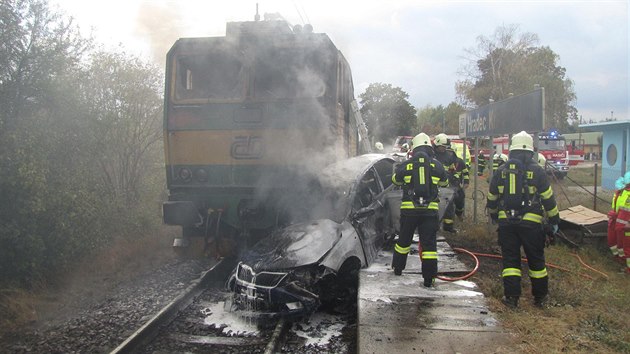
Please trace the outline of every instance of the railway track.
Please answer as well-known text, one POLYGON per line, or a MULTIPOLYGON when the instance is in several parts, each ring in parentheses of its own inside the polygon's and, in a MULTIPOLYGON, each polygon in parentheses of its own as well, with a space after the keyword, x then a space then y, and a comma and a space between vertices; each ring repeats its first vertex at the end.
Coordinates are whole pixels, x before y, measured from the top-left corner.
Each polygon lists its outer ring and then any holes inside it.
POLYGON ((174 352, 253 353, 327 353, 332 351, 338 353, 351 353, 356 351, 356 309, 345 314, 319 312, 299 322, 287 322, 283 320, 267 324, 262 328, 241 314, 230 312, 231 294, 225 290, 225 281, 237 262, 232 259, 224 259, 215 265, 189 286, 174 300, 138 329, 115 349, 110 353, 170 353, 174 352))

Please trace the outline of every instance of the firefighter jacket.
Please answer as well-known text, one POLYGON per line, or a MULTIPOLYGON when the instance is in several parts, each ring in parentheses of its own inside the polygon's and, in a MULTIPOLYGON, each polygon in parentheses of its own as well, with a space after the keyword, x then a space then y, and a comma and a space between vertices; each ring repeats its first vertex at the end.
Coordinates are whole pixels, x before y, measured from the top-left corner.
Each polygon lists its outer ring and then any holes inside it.
POLYGON ((630 227, 630 188, 624 188, 616 199, 615 207, 616 213, 616 224, 618 228, 622 225, 627 228, 630 227))
POLYGON ((486 166, 486 162, 485 157, 483 153, 479 153, 478 157, 477 155, 477 161, 479 169, 487 167, 486 166))
POLYGON ((449 185, 459 187, 464 179, 464 175, 463 171, 465 170, 466 181, 469 181, 468 170, 467 166, 462 159, 458 158, 455 152, 451 149, 447 149, 442 152, 435 152, 435 159, 439 161, 447 172, 448 177, 449 181, 449 185), (458 162, 461 161, 461 164, 458 162))
POLYGON ((405 210, 414 211, 437 213, 439 208, 438 187, 448 187, 448 181, 447 174, 441 163, 425 154, 414 152, 414 156, 398 165, 392 178, 392 182, 396 185, 401 186, 403 191, 401 206, 401 211, 405 210))
POLYGON ((494 159, 493 157, 493 162, 492 169, 493 173, 501 166, 506 162, 499 157, 497 155, 494 159))
POLYGON ((625 189, 622 189, 615 191, 611 203, 611 209, 608 213, 609 221, 612 223, 614 223, 617 217, 619 211, 619 207, 623 205, 625 202, 625 198, 627 198, 627 194, 624 194, 625 189))
POLYGON ((550 224, 559 224, 559 213, 550 183, 544 170, 536 163, 530 160, 523 164, 525 171, 520 171, 512 160, 499 167, 492 177, 487 198, 487 208, 493 220, 498 220, 499 225, 517 223, 528 225, 542 224, 545 210, 550 224), (516 198, 520 207, 509 207, 516 198), (521 179, 518 174, 514 172, 520 172, 521 179))
POLYGON ((448 180, 450 184, 454 186, 469 185, 470 180, 469 175, 469 171, 468 167, 465 163, 462 158, 457 158, 457 159, 453 167, 452 178, 448 180))

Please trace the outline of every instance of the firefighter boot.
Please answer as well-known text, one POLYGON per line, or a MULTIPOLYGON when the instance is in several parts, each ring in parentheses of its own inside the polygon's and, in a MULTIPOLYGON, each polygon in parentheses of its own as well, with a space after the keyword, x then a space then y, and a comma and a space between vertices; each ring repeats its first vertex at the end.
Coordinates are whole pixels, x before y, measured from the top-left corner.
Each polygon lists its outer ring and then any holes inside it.
POLYGON ((434 287, 435 279, 436 278, 427 278, 429 279, 424 279, 423 283, 424 287, 429 288, 434 287))
POLYGON ((536 296, 534 299, 534 306, 535 306, 539 308, 544 308, 546 303, 547 303, 547 297, 546 295, 544 296, 536 296))
POLYGON ((515 296, 507 296, 502 299, 502 303, 508 307, 512 309, 516 309, 518 307, 518 303, 519 297, 515 296))
POLYGON ((402 269, 398 268, 394 268, 394 274, 397 276, 401 276, 402 274, 402 269))

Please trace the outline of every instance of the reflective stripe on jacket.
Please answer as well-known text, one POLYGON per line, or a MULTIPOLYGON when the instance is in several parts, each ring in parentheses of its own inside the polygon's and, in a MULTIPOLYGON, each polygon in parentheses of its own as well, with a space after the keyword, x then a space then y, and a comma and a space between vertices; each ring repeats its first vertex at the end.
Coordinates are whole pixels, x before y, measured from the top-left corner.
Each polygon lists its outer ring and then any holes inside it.
MULTIPOLYGON (((508 178, 507 165, 502 165, 492 177, 487 198, 487 207, 490 214, 498 214, 499 223, 505 223, 515 221, 520 221, 538 224, 542 223, 545 212, 551 223, 557 224, 559 220, 559 213, 552 189, 545 172, 537 163, 531 161, 527 163, 525 176, 527 183, 523 183, 523 188, 527 185, 530 205, 524 206, 522 210, 516 211, 519 215, 514 215, 503 207, 502 199, 508 194, 516 194, 515 186, 512 185, 514 179, 508 178), (505 188, 506 184, 510 187, 506 192, 505 188)), ((525 189, 521 192, 525 193, 525 189)))
POLYGON ((398 165, 394 174, 392 177, 392 181, 395 185, 402 186, 403 192, 401 206, 401 210, 438 210, 438 187, 447 187, 448 183, 447 174, 440 162, 433 158, 430 163, 431 169, 430 173, 431 177, 431 181, 423 180, 424 172, 417 173, 421 181, 413 181, 413 168, 415 160, 419 158, 416 154, 412 159, 407 160, 398 165), (435 196, 430 200, 425 201, 422 205, 412 197, 414 188, 416 182, 424 184, 430 183, 431 194, 435 196))

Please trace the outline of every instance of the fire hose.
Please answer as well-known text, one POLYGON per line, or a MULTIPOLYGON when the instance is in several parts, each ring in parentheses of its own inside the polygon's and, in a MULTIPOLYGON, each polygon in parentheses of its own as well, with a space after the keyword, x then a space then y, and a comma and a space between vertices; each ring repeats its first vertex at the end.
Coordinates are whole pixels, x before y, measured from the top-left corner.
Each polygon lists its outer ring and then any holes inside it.
MULTIPOLYGON (((474 268, 468 273, 462 276, 458 277, 450 277, 439 275, 436 277, 441 280, 448 281, 464 280, 470 277, 476 273, 479 267, 479 257, 485 257, 497 259, 502 259, 502 255, 489 254, 473 252, 462 248, 453 248, 456 252, 465 253, 472 257, 475 263, 474 268)), ((604 273, 588 265, 581 259, 577 253, 571 254, 578 259, 582 266, 588 269, 601 275, 606 279, 609 277, 604 273)), ((565 271, 569 273, 573 273, 571 270, 551 263, 546 263, 547 267, 560 270, 565 271)), ((577 273, 579 275, 590 280, 594 280, 594 278, 586 274, 577 273)), ((521 258, 522 263, 527 263, 527 258, 521 258)), ((421 251, 419 254, 421 258, 421 251)))

